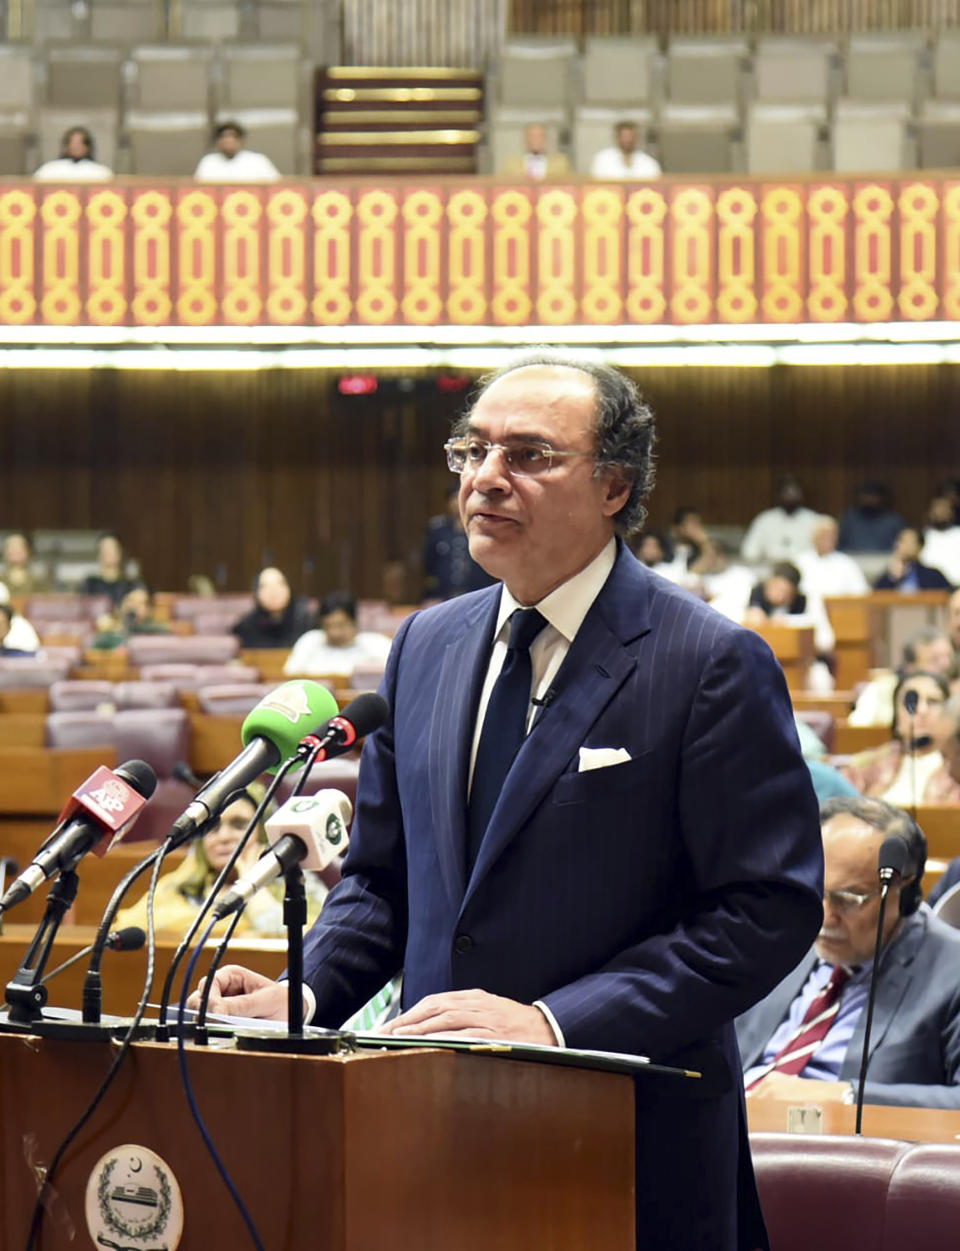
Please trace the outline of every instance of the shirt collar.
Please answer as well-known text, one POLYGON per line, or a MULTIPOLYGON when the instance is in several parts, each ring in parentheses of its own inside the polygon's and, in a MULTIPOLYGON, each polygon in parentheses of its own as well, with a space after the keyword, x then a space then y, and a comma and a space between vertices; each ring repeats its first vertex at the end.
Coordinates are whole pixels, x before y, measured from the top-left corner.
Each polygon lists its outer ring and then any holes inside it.
MULTIPOLYGON (((610 574, 616 561, 617 549, 616 541, 613 537, 589 564, 534 605, 551 626, 571 644, 586 615, 610 574)), ((499 639, 506 622, 515 610, 530 605, 521 605, 503 584, 494 638, 499 639)))

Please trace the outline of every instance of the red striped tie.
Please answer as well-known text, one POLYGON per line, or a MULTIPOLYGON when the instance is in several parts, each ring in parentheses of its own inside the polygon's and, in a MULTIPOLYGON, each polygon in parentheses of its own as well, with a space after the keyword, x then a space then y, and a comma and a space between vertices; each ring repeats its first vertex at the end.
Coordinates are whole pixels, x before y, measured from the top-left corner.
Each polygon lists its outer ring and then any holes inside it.
POLYGON ((750 1091, 771 1072, 778 1072, 794 1075, 800 1074, 815 1053, 833 1025, 838 1012, 841 990, 849 975, 843 966, 837 965, 833 969, 828 982, 811 1002, 802 1021, 791 1037, 774 1058, 745 1088, 750 1091))

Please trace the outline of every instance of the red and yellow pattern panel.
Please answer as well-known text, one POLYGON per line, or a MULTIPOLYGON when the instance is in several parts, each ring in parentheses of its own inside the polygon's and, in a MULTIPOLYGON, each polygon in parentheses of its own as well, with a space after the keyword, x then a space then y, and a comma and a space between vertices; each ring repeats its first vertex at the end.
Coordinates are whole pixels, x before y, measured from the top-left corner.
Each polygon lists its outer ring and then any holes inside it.
POLYGON ((488 180, 307 181, 248 187, 165 186, 119 181, 104 186, 0 185, 0 325, 201 327, 306 326, 503 326, 725 325, 960 320, 960 181, 909 174, 872 180, 822 176, 779 183, 750 178, 615 184, 517 184, 488 180))

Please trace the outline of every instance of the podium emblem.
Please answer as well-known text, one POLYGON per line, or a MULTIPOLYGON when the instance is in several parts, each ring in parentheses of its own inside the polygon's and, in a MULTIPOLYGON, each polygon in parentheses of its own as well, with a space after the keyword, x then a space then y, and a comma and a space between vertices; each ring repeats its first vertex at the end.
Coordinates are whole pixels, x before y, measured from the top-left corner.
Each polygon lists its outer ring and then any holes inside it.
POLYGON ((116 1251, 174 1251, 181 1239, 183 1227, 183 1202, 179 1185, 168 1165, 151 1149, 135 1144, 122 1144, 100 1158, 89 1177, 86 1190, 85 1211, 88 1231, 95 1247, 116 1251))

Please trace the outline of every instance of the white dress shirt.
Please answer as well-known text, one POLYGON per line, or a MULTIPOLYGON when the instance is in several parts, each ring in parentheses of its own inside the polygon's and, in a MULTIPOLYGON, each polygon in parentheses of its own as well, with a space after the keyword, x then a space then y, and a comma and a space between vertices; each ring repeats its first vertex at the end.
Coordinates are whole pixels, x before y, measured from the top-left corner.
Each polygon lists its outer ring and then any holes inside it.
POLYGON ((861 568, 851 556, 839 551, 834 551, 822 556, 812 549, 798 554, 794 563, 802 575, 801 590, 807 594, 812 594, 822 599, 833 596, 864 595, 868 593, 869 586, 861 568))
POLYGON ((111 180, 114 174, 111 169, 88 158, 77 160, 67 157, 61 157, 44 163, 34 173, 33 180, 43 182, 94 182, 111 180))
POLYGON ((635 150, 628 159, 619 147, 614 145, 600 150, 595 155, 591 164, 591 177, 598 179, 613 180, 644 180, 658 177, 662 171, 659 162, 643 150, 635 150))
POLYGON ((741 546, 741 556, 751 564, 789 560, 793 561, 798 554, 812 546, 813 532, 820 520, 820 515, 809 509, 802 507, 789 514, 778 506, 759 513, 751 523, 741 546))
POLYGON ((376 632, 358 632, 352 643, 346 646, 334 646, 328 643, 324 630, 316 629, 308 631, 297 640, 284 666, 284 675, 350 675, 357 669, 385 669, 392 641, 387 636, 376 632))
POLYGON ((218 151, 206 154, 197 165, 194 176, 197 181, 225 183, 264 182, 277 181, 280 177, 280 173, 266 155, 243 148, 239 150, 231 159, 218 151))
POLYGON ((951 526, 944 530, 929 528, 924 533, 924 546, 920 557, 921 563, 939 570, 953 586, 960 586, 960 526, 951 526))

